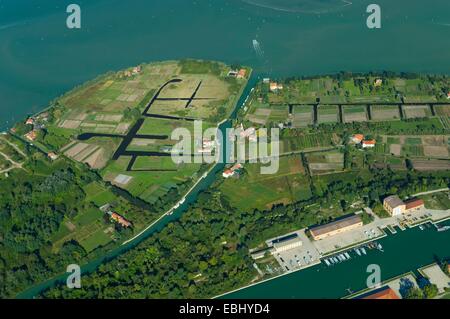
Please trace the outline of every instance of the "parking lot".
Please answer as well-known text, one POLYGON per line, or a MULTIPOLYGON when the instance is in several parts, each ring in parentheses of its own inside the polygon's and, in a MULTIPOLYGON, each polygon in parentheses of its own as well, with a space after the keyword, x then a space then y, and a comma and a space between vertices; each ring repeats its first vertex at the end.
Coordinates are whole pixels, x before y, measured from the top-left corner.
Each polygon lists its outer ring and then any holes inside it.
MULTIPOLYGON (((298 247, 285 251, 275 251, 273 255, 285 271, 292 271, 309 267, 316 264, 320 263, 320 255, 316 248, 310 240, 306 235, 304 229, 296 232, 302 242, 302 246, 298 247)), ((274 239, 270 239, 265 243, 269 244, 274 239)))

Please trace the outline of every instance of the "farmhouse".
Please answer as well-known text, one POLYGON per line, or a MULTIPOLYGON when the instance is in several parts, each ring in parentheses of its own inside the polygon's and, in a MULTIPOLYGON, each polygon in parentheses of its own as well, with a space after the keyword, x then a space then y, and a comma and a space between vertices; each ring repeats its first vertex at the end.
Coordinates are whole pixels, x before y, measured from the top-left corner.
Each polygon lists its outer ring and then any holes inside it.
POLYGON ((362 147, 365 148, 371 148, 375 147, 376 143, 376 141, 372 139, 373 140, 364 140, 362 143, 362 147))
POLYGON ((237 72, 237 77, 238 79, 242 79, 245 78, 247 71, 244 69, 240 69, 238 73, 237 72))
POLYGON ((276 82, 271 82, 269 86, 271 92, 276 92, 283 89, 283 85, 276 82))
POLYGON ((58 155, 57 154, 53 152, 49 152, 47 155, 52 161, 56 160, 58 157, 58 155))
POLYGON ((383 82, 383 80, 381 79, 376 79, 374 83, 374 86, 377 87, 378 87, 382 86, 383 82))
POLYGON ((450 99, 450 92, 448 92, 447 97, 447 99, 450 99))
POLYGON ((351 139, 354 143, 359 144, 363 141, 364 137, 364 135, 360 134, 356 134, 352 136, 351 139))
POLYGON ((30 141, 34 141, 37 137, 37 131, 35 130, 33 130, 31 131, 26 134, 25 133, 25 138, 29 140, 30 141))
POLYGON ((238 163, 231 167, 231 168, 224 171, 222 175, 224 178, 228 178, 233 176, 243 167, 242 164, 238 163))
POLYGON ((119 214, 115 212, 110 211, 109 213, 108 211, 108 215, 110 215, 111 219, 112 219, 119 224, 124 227, 127 228, 132 226, 132 223, 119 214))
POLYGON ((383 205, 386 211, 392 216, 398 216, 407 213, 411 213, 420 209, 424 208, 424 201, 420 199, 412 199, 405 202, 400 199, 397 195, 393 195, 388 197, 384 199, 383 205))
POLYGON ((358 228, 363 226, 363 222, 360 216, 356 215, 352 215, 336 220, 327 224, 323 225, 316 226, 309 229, 310 234, 314 240, 320 240, 332 236, 345 232, 358 228))
POLYGON ((276 239, 272 241, 273 249, 274 247, 275 252, 283 252, 294 248, 301 247, 303 243, 302 242, 298 235, 299 234, 294 233, 294 234, 287 235, 276 239))
POLYGON ((27 119, 25 123, 25 124, 29 125, 33 125, 34 123, 34 119, 30 117, 30 118, 27 119))

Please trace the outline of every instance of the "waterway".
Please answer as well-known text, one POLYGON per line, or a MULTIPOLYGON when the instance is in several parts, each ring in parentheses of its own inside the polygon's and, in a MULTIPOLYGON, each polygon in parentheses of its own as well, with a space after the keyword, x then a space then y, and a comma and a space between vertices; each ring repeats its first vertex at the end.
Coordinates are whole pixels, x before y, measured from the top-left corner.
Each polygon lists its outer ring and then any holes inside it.
POLYGON ((355 71, 389 70, 440 73, 450 73, 450 40, 450 2, 446 0, 434 0, 430 3, 424 0, 377 0, 382 10, 382 29, 370 31, 366 25, 366 8, 373 0, 324 0, 320 1, 304 0, 79 0, 2 0, 0 6, 0 129, 5 129, 28 114, 36 112, 47 106, 49 101, 77 85, 108 71, 120 69, 143 62, 192 57, 250 65, 257 72, 276 77, 284 77, 328 73, 342 70, 355 71), (81 6, 81 30, 71 30, 66 27, 66 6, 74 2, 81 6))
MULTIPOLYGON (((122 245, 103 256, 92 261, 81 268, 81 273, 86 274, 92 272, 100 265, 133 248, 147 238, 157 232, 163 229, 169 223, 178 219, 188 209, 191 204, 195 202, 199 193, 209 187, 216 179, 215 175, 224 169, 225 164, 220 161, 215 164, 208 174, 198 182, 185 198, 185 202, 177 208, 169 215, 164 216, 141 234, 134 239, 122 245)), ((254 75, 248 82, 242 93, 236 105, 235 109, 232 113, 229 120, 223 122, 219 127, 224 137, 227 136, 226 129, 231 127, 232 123, 232 119, 236 117, 237 110, 244 105, 245 100, 258 80, 254 75)), ((63 274, 35 286, 25 291, 17 296, 19 298, 33 298, 44 290, 49 288, 60 282, 65 282, 67 278, 67 274, 63 274)), ((229 144, 222 143, 221 157, 226 154, 229 144)))
MULTIPOLYGON (((383 282, 410 271, 416 272, 418 268, 428 265, 438 260, 450 258, 450 231, 438 232, 434 226, 421 230, 416 227, 403 231, 397 230, 397 234, 393 235, 388 232, 388 236, 377 241, 383 246, 384 253, 378 250, 367 250, 367 255, 359 256, 352 252, 352 259, 333 266, 327 267, 324 263, 279 277, 226 295, 221 297, 230 299, 249 298, 340 298, 367 288, 367 278, 371 273, 367 273, 367 267, 374 264, 379 265, 381 270, 381 278, 383 282)), ((441 225, 450 225, 449 220, 441 225)))
MULTIPOLYGON (((82 28, 78 30, 67 30, 65 7, 74 1, 60 0, 42 0, 38 2, 23 0, 4 0, 0 7, 0 129, 5 129, 28 114, 37 112, 47 106, 49 101, 73 87, 108 71, 120 69, 143 62, 192 57, 244 64, 253 67, 256 74, 237 104, 242 105, 257 76, 283 77, 329 73, 342 70, 357 71, 387 70, 438 73, 450 73, 450 43, 448 39, 450 20, 450 2, 446 0, 435 0, 431 6, 420 0, 378 0, 383 12, 383 27, 379 30, 369 30, 366 26, 366 6, 373 1, 358 0, 342 5, 336 0, 320 1, 320 8, 313 1, 237 0, 129 0, 77 0, 82 9, 82 28)), ((326 274, 320 286, 311 278, 292 280, 290 297, 342 296, 342 289, 359 287, 359 267, 355 267, 348 284, 340 283, 348 274, 348 264, 344 263, 331 269, 313 268, 291 276, 314 272, 326 274)), ((102 263, 130 249, 180 216, 197 197, 198 193, 209 186, 223 166, 219 164, 194 189, 179 208, 149 229, 137 239, 84 266, 82 272, 91 272, 102 263)), ((420 260, 412 259, 406 266, 397 253, 403 253, 409 242, 394 241, 390 264, 400 265, 391 272, 410 270, 411 266, 432 261, 432 255, 441 241, 434 242, 431 238, 425 242, 420 260)), ((253 287, 238 293, 243 297, 257 296, 261 297, 280 296, 287 292, 281 283, 256 293, 253 287)), ((63 275, 23 292, 19 297, 30 298, 59 281, 66 281, 63 275)), ((270 282, 286 282, 287 276, 270 282)), ((222 131, 231 125, 229 121, 221 126, 222 131)), ((386 265, 386 276, 393 266, 386 265)))

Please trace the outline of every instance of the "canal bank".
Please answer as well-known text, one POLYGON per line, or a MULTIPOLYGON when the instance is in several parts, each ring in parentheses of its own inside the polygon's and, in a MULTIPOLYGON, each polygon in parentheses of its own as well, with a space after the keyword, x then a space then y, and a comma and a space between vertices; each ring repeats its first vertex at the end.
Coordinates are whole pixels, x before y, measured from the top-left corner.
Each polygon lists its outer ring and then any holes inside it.
MULTIPOLYGON (((372 273, 367 273, 367 267, 374 264, 380 266, 381 272, 381 278, 383 282, 398 276, 418 269, 438 260, 450 257, 450 231, 438 232, 435 227, 428 227, 422 230, 418 226, 404 231, 399 231, 395 234, 387 234, 384 238, 377 240, 383 247, 383 251, 376 249, 368 251, 367 255, 354 256, 349 260, 328 267, 324 264, 317 265, 306 269, 286 274, 227 293, 217 297, 226 299, 283 298, 289 299, 300 298, 343 298, 350 294, 365 289, 367 277, 372 273)), ((448 220, 439 224, 443 226, 450 225, 448 220)))
MULTIPOLYGON (((126 241, 120 246, 114 249, 105 255, 92 261, 81 267, 82 274, 88 274, 96 270, 100 265, 109 261, 135 247, 147 238, 160 231, 168 224, 179 219, 197 199, 198 195, 209 187, 216 179, 216 175, 225 168, 225 164, 220 161, 210 169, 205 177, 201 177, 193 186, 184 197, 184 202, 179 202, 176 209, 171 209, 141 232, 131 239, 126 241)), ((232 126, 232 122, 236 117, 237 112, 245 103, 248 96, 258 80, 257 75, 252 75, 242 92, 235 108, 230 115, 229 119, 220 123, 218 127, 221 131, 223 136, 226 136, 226 130, 232 126)), ((65 283, 68 274, 64 273, 38 285, 32 287, 17 295, 17 298, 24 299, 28 299, 33 298, 38 295, 43 291, 52 287, 58 284, 65 283)), ((222 144, 221 155, 226 154, 227 143, 222 144)))

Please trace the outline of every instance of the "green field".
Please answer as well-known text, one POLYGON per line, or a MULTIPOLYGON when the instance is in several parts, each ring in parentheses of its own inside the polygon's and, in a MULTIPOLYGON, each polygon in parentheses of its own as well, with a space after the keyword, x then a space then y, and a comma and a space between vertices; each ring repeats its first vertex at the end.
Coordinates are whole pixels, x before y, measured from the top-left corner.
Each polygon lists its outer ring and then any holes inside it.
POLYGON ((311 195, 308 180, 304 174, 304 170, 299 156, 280 157, 280 166, 277 174, 269 175, 260 174, 261 164, 244 164, 244 175, 237 179, 231 178, 224 181, 219 188, 228 200, 232 206, 245 211, 250 211, 254 209, 266 210, 277 204, 288 204, 296 201, 308 199, 311 195))

